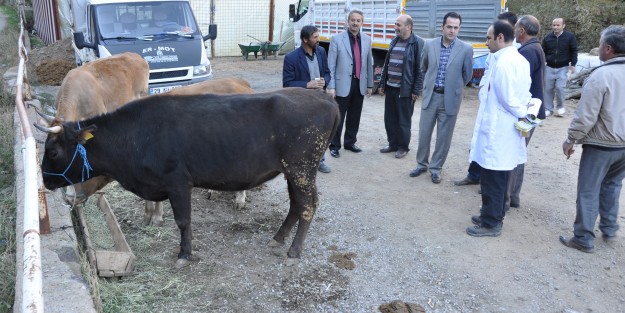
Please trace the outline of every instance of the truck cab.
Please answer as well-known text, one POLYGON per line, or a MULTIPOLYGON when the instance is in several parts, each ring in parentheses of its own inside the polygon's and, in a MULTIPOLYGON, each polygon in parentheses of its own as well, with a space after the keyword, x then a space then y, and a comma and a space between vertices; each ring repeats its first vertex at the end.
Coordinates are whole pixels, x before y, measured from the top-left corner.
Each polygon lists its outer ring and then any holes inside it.
POLYGON ((134 52, 142 56, 150 65, 149 94, 163 93, 173 88, 204 81, 212 77, 212 71, 203 41, 216 38, 216 25, 210 25, 208 35, 202 35, 188 1, 176 0, 153 0, 149 1, 133 0, 92 0, 85 2, 83 8, 74 6, 74 42, 77 48, 76 58, 78 64, 124 52, 134 52))

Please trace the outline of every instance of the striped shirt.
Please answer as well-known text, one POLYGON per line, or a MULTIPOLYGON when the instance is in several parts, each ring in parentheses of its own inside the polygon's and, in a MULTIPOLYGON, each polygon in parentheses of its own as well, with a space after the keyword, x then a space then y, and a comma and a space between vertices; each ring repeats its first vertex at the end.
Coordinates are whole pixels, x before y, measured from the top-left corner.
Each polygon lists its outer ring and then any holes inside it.
POLYGON ((445 82, 445 77, 446 69, 449 59, 452 50, 455 43, 455 39, 451 43, 448 48, 444 46, 443 41, 443 37, 441 37, 441 49, 440 53, 439 64, 436 80, 435 87, 444 88, 445 82))
POLYGON ((390 54, 388 65, 388 77, 386 85, 393 87, 400 88, 401 84, 403 64, 403 61, 408 40, 403 40, 399 39, 396 44, 393 48, 390 54))

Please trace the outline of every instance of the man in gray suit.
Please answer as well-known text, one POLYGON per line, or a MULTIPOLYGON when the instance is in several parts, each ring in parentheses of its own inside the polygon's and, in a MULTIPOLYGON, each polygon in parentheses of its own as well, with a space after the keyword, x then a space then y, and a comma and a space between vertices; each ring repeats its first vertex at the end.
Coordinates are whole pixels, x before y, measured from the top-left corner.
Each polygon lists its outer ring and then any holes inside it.
POLYGON ((460 107, 464 87, 470 80, 472 76, 472 61, 473 51, 471 46, 457 38, 462 20, 460 14, 453 12, 449 12, 444 17, 442 27, 442 37, 426 41, 421 64, 421 69, 424 74, 423 99, 419 127, 419 140, 417 152, 417 166, 410 173, 410 177, 417 177, 424 173, 429 167, 432 182, 436 184, 441 182, 441 170, 448 154, 457 117, 460 107), (430 163, 428 160, 430 155, 430 144, 435 124, 437 127, 437 134, 434 152, 430 163))
POLYGON ((364 95, 371 96, 373 84, 373 61, 371 47, 371 38, 360 31, 362 26, 364 16, 362 11, 354 9, 349 12, 347 20, 348 29, 333 37, 330 44, 328 58, 328 64, 331 74, 331 78, 327 88, 327 93, 336 97, 341 116, 341 121, 336 133, 331 142, 330 147, 331 156, 336 158, 340 156, 339 151, 341 147, 341 134, 345 123, 344 148, 356 153, 363 151, 356 144, 364 95))

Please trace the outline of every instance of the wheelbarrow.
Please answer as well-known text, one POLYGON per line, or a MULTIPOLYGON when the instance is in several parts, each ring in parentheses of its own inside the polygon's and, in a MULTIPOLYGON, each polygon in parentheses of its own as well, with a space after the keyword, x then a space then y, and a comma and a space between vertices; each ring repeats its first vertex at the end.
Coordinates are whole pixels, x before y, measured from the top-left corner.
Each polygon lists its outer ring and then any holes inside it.
POLYGON ((277 42, 270 42, 268 41, 261 44, 261 48, 262 56, 264 60, 267 59, 267 58, 269 54, 273 54, 275 60, 277 57, 278 51, 287 43, 285 42, 281 43, 277 42))
POLYGON ((247 61, 249 53, 254 53, 254 55, 257 60, 258 57, 258 53, 261 52, 262 54, 261 49, 262 45, 258 43, 255 43, 252 42, 248 43, 239 43, 238 46, 240 47, 243 59, 247 61))

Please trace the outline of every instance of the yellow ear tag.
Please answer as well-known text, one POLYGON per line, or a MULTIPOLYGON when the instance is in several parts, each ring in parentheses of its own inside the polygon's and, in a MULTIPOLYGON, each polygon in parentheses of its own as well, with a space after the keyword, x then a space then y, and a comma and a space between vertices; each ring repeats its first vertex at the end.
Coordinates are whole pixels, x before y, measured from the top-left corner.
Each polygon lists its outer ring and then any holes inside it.
POLYGON ((85 132, 83 135, 83 139, 86 140, 88 140, 94 137, 91 132, 85 132))

